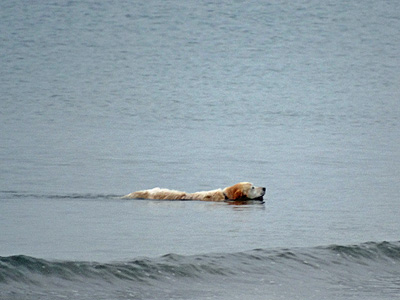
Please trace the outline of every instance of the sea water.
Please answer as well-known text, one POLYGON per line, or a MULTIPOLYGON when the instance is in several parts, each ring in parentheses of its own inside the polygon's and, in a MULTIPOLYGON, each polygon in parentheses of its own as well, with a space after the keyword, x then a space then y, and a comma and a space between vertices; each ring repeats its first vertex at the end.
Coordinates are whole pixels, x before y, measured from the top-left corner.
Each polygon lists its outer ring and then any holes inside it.
POLYGON ((400 293, 399 275, 400 191, 400 55, 400 8, 396 1, 295 1, 253 1, 185 2, 172 1, 71 1, 47 2, 1 1, 0 6, 0 258, 0 295, 2 299, 93 299, 345 299, 396 299, 400 293), (123 200, 119 196, 141 189, 161 187, 192 192, 226 187, 240 181, 249 181, 268 188, 264 204, 257 202, 243 204, 176 201, 123 200))

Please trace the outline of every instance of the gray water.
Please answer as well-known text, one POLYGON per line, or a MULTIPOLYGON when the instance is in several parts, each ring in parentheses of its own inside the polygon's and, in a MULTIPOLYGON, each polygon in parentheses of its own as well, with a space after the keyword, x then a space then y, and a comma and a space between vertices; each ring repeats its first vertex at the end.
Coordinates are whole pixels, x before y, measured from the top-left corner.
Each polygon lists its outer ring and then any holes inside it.
POLYGON ((0 256, 25 255, 48 259, 99 261, 121 260, 144 256, 156 257, 170 253, 186 255, 220 252, 225 253, 279 247, 309 247, 334 244, 342 245, 399 240, 400 222, 400 55, 400 4, 395 1, 227 1, 170 1, 67 1, 51 2, 0 1, 0 256), (249 181, 268 188, 265 204, 230 205, 226 203, 176 202, 122 200, 117 197, 138 190, 159 186, 191 192, 225 187, 240 181, 249 181))

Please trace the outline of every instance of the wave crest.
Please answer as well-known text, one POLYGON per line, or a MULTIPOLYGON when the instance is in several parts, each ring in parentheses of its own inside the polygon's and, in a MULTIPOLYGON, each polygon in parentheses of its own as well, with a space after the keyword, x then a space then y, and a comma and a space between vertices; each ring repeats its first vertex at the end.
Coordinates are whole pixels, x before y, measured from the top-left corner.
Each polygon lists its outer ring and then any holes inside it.
POLYGON ((386 263, 395 264, 400 263, 400 242, 369 242, 358 245, 346 246, 336 245, 307 248, 279 249, 257 249, 249 251, 229 254, 210 254, 190 256, 184 256, 173 254, 168 254, 161 257, 152 259, 146 258, 136 259, 132 261, 107 263, 68 261, 52 261, 21 255, 6 257, 0 257, 0 283, 5 283, 13 281, 36 285, 47 278, 54 278, 70 281, 79 281, 83 278, 111 282, 117 280, 146 283, 172 278, 204 278, 210 276, 237 276, 243 274, 250 276, 257 274, 285 274, 288 270, 302 272, 307 268, 322 269, 332 272, 347 270, 351 271, 356 265, 365 267, 371 265, 375 267, 386 263))

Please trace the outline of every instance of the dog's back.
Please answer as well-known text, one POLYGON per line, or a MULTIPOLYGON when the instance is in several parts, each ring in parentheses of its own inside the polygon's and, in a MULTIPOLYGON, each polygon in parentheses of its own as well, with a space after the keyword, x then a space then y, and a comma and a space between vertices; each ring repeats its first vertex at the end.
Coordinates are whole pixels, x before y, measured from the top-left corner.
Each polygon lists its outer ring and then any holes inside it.
POLYGON ((180 200, 187 199, 187 194, 184 192, 174 190, 166 189, 161 189, 157 187, 149 190, 143 190, 134 192, 127 195, 122 198, 139 199, 151 199, 170 200, 180 200))
POLYGON ((122 198, 137 199, 148 199, 171 200, 190 200, 211 201, 224 201, 225 197, 222 190, 220 189, 210 191, 206 191, 193 193, 188 193, 180 191, 167 189, 162 189, 157 187, 152 189, 146 190, 137 191, 129 194, 122 198))
POLYGON ((187 194, 188 199, 191 200, 210 201, 223 201, 225 200, 225 196, 222 190, 220 189, 215 189, 217 190, 206 191, 193 193, 187 194))

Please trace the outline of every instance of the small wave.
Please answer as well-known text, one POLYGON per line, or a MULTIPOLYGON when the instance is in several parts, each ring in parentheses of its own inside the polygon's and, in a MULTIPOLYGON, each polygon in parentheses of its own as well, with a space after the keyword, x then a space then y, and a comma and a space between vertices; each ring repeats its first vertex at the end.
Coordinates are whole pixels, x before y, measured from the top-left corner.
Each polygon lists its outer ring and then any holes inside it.
POLYGON ((123 262, 102 263, 73 261, 52 261, 21 255, 5 257, 0 257, 0 283, 16 282, 37 285, 47 278, 56 278, 69 281, 79 281, 90 278, 97 281, 113 282, 117 280, 150 284, 155 281, 160 281, 170 278, 207 278, 211 276, 241 276, 245 273, 247 278, 261 274, 279 274, 284 277, 291 276, 296 272, 300 274, 309 269, 322 270, 329 273, 342 272, 346 270, 350 272, 357 268, 363 271, 372 266, 376 268, 380 266, 384 268, 388 265, 398 265, 400 261, 400 242, 369 242, 358 245, 348 246, 335 245, 322 247, 283 249, 258 249, 237 253, 227 253, 187 256, 170 254, 154 259, 144 258, 123 262))
POLYGON ((390 259, 396 261, 400 261, 400 242, 392 242, 394 243, 386 242, 377 243, 375 242, 369 242, 358 245, 349 246, 345 246, 333 245, 325 248, 337 254, 346 259, 351 259, 358 258, 362 260, 369 260, 390 259))

